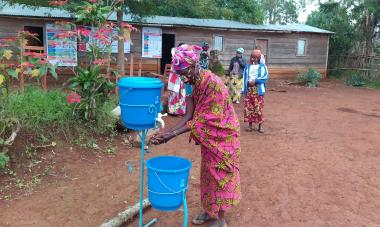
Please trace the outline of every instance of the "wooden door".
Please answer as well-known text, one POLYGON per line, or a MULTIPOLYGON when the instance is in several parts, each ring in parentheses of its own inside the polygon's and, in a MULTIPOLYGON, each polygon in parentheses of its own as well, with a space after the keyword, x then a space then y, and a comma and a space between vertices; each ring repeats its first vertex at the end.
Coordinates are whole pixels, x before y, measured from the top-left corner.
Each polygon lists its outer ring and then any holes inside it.
POLYGON ((268 56, 268 40, 266 39, 256 39, 256 40, 255 44, 256 48, 260 49, 265 58, 266 63, 267 65, 269 61, 268 56))

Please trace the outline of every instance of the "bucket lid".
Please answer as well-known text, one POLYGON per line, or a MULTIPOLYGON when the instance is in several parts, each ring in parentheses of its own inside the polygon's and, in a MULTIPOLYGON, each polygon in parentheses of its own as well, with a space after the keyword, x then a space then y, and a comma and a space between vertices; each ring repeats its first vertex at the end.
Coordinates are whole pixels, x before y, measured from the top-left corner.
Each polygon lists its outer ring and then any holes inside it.
POLYGON ((119 81, 117 85, 118 87, 137 88, 161 88, 163 87, 163 83, 160 79, 147 77, 122 77, 119 81))

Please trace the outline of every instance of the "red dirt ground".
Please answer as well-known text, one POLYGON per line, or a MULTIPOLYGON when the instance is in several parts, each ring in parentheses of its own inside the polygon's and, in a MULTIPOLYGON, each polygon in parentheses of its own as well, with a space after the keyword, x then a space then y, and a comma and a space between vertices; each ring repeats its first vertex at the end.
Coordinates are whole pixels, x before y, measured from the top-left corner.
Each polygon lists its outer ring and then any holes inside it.
MULTIPOLYGON (((242 134, 241 172, 243 197, 241 204, 226 215, 230 227, 277 226, 380 226, 380 92, 375 90, 352 88, 347 87, 335 81, 323 82, 320 88, 312 89, 284 85, 281 81, 272 80, 265 102, 266 132, 263 136, 255 132, 242 134)), ((138 167, 139 153, 138 149, 126 150, 122 144, 122 138, 115 141, 119 149, 115 156, 98 155, 86 150, 71 150, 67 147, 62 147, 54 158, 59 168, 55 175, 43 178, 41 183, 29 195, 19 195, 9 201, 0 200, 0 226, 96 226, 138 201, 138 167), (126 160, 133 161, 134 172, 128 174, 126 160)), ((199 201, 199 172, 200 162, 199 147, 187 143, 187 136, 183 135, 168 144, 152 148, 152 153, 148 154, 147 158, 159 155, 178 155, 190 159, 193 163, 188 195, 190 218, 200 212, 199 201)), ((169 213, 159 212, 149 208, 143 217, 147 221, 154 217, 159 217, 159 223, 155 226, 182 226, 182 215, 180 211, 169 213)), ((237 106, 236 110, 242 117, 242 106, 237 106)), ((168 123, 172 124, 177 119, 170 119, 168 123)), ((138 226, 135 221, 129 226, 138 226)))

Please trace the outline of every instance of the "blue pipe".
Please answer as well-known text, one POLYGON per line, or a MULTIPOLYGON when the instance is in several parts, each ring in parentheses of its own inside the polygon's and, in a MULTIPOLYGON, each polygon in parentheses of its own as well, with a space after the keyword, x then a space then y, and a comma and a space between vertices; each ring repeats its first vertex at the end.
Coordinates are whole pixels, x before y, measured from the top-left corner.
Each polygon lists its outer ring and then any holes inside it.
POLYGON ((145 149, 144 151, 145 143, 145 139, 147 130, 146 129, 142 129, 144 130, 141 130, 141 151, 140 170, 140 202, 139 221, 139 227, 143 227, 143 196, 144 178, 144 159, 145 149))
POLYGON ((183 227, 187 227, 188 219, 188 210, 186 198, 186 190, 184 190, 183 193, 183 198, 184 214, 184 220, 183 227))

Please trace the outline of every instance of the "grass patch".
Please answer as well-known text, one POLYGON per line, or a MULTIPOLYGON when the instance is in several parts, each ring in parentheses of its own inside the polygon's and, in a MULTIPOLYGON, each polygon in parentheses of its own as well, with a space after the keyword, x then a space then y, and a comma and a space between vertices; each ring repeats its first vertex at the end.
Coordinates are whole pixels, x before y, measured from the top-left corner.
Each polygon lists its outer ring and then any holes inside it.
POLYGON ((344 81, 346 85, 350 86, 359 87, 365 87, 373 89, 379 89, 380 91, 380 75, 377 75, 379 76, 373 78, 369 78, 365 76, 363 72, 358 70, 341 70, 337 69, 339 70, 329 70, 328 76, 335 79, 342 80, 344 81))
POLYGON ((34 87, 27 87, 24 92, 14 92, 9 95, 9 99, 7 105, 6 114, 15 118, 21 123, 22 129, 29 132, 37 135, 43 139, 50 138, 57 134, 65 133, 66 132, 71 130, 69 129, 77 124, 72 113, 72 109, 68 104, 66 100, 66 94, 60 90, 52 90, 45 92, 38 88, 34 87))
POLYGON ((368 88, 375 89, 376 89, 380 90, 380 81, 375 81, 367 80, 369 81, 365 81, 365 85, 364 86, 368 88))

